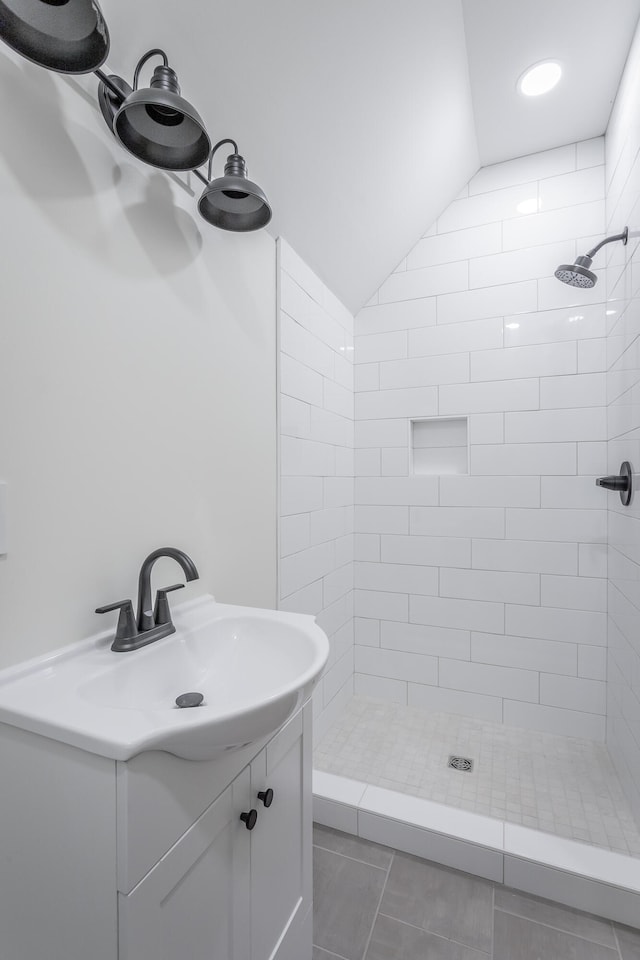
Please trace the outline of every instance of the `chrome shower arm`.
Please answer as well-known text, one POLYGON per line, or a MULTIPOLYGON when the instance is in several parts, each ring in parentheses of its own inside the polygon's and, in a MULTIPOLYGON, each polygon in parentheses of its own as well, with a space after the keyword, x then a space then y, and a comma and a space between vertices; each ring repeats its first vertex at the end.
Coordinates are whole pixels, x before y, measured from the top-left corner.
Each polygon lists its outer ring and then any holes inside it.
POLYGON ((628 227, 625 227, 624 231, 620 234, 614 235, 604 239, 593 248, 587 252, 586 256, 592 259, 597 252, 606 244, 616 241, 622 241, 626 246, 628 239, 628 227))

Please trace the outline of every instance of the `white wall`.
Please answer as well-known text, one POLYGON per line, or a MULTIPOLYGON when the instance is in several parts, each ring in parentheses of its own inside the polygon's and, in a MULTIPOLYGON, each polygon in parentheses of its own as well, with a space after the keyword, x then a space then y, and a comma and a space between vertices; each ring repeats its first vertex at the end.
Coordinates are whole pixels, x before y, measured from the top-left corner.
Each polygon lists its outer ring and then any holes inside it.
POLYGON ((604 147, 602 137, 481 169, 356 318, 356 563, 355 568, 356 692, 558 733, 603 739, 605 730, 606 564, 606 499, 593 481, 606 467, 605 378, 605 283, 590 292, 564 286, 552 276, 557 264, 570 261, 604 235, 604 147), (411 477, 408 451, 410 419, 469 415, 470 476, 411 477))
MULTIPOLYGON (((634 468, 636 487, 640 479, 640 409, 638 405, 640 378, 640 286, 638 282, 640 205, 640 34, 638 30, 631 50, 606 137, 607 185, 607 234, 617 234, 628 224, 631 234, 627 247, 617 242, 608 247, 607 285, 609 330, 607 339, 608 447, 608 473, 617 473, 622 460, 629 460, 634 468)), ((636 816, 640 823, 640 591, 640 499, 637 495, 629 508, 624 508, 616 494, 608 494, 609 520, 609 630, 607 744, 636 816)))
MULTIPOLYGON (((0 663, 4 666, 108 627, 110 622, 93 614, 95 606, 135 595, 139 565, 149 550, 168 544, 184 548, 195 560, 202 577, 174 601, 211 590, 221 600, 271 606, 276 602, 275 243, 267 234, 228 235, 201 222, 184 176, 171 176, 142 165, 120 148, 108 132, 95 103, 96 78, 65 79, 27 63, 3 47, 0 53, 2 255, 0 259, 0 481, 8 482, 9 552, 0 561, 0 663)), ((155 584, 176 582, 182 575, 174 563, 162 561, 155 584)))
POLYGON ((314 697, 314 736, 320 738, 338 715, 343 704, 353 694, 353 375, 353 317, 284 240, 279 240, 278 292, 279 296, 280 509, 279 592, 281 609, 313 614, 330 639, 330 657, 314 697))

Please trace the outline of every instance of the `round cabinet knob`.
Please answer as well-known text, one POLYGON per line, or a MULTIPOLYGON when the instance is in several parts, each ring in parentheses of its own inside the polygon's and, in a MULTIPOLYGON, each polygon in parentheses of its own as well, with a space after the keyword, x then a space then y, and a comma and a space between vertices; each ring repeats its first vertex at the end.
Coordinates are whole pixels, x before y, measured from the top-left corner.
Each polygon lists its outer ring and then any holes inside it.
POLYGON ((260 791, 257 795, 259 800, 261 800, 266 808, 270 807, 273 801, 274 794, 273 789, 269 788, 265 791, 260 791))
POLYGON ((247 830, 253 830, 256 824, 258 814, 256 809, 251 809, 250 811, 241 813, 240 820, 244 822, 247 830))

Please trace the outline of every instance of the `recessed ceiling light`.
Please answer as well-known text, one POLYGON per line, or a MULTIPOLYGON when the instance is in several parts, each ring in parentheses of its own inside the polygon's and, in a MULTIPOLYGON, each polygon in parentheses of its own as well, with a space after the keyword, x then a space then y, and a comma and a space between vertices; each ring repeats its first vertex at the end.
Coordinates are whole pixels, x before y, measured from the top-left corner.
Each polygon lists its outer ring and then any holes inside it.
POLYGON ((559 81, 562 74, 562 69, 559 63, 555 61, 544 61, 534 65, 526 70, 519 79, 517 86, 521 93, 526 96, 538 96, 548 92, 555 87, 559 81))

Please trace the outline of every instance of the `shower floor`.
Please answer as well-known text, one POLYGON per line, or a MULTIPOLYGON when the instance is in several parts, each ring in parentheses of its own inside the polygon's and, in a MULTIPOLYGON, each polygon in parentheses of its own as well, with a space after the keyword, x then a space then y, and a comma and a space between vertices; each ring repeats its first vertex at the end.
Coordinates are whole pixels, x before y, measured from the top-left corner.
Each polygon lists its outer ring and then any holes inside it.
POLYGON ((355 695, 314 751, 314 767, 318 770, 529 827, 632 856, 640 856, 640 835, 604 744, 515 728, 452 714, 438 713, 355 695), (451 755, 473 758, 473 770, 465 773, 446 766, 451 755))

